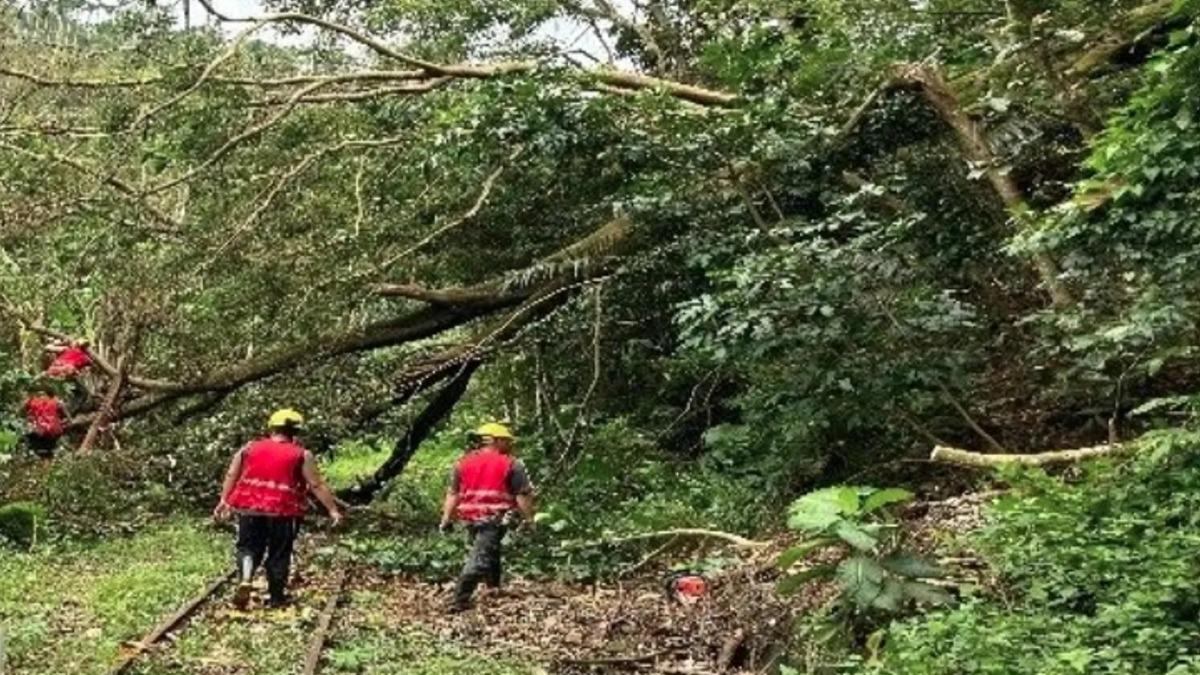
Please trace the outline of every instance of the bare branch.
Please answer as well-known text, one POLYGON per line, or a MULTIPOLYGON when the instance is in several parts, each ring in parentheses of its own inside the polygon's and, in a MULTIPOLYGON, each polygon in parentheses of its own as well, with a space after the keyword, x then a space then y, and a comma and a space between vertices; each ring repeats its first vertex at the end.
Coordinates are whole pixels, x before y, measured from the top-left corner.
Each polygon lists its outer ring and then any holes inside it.
POLYGON ((144 86, 161 82, 163 78, 159 76, 133 79, 118 80, 98 79, 54 79, 4 66, 0 66, 0 75, 22 80, 44 87, 82 88, 89 89, 116 88, 130 88, 144 86))
POLYGON ((177 230, 181 226, 178 222, 155 207, 146 200, 145 195, 134 188, 123 180, 113 175, 105 175, 75 159, 68 156, 52 152, 43 154, 1 141, 0 147, 36 160, 44 162, 61 164, 90 177, 111 188, 116 192, 134 202, 137 207, 146 211, 158 222, 170 230, 177 230))
POLYGON ((241 143, 257 136, 278 123, 292 112, 301 98, 328 84, 327 82, 319 81, 308 85, 295 92, 289 99, 287 104, 278 111, 226 141, 222 146, 200 164, 177 177, 146 189, 143 194, 153 194, 164 191, 189 180, 219 161, 241 143))
POLYGON ((680 528, 601 539, 593 541, 564 544, 563 549, 568 550, 574 550, 616 545, 631 542, 653 539, 687 537, 692 538, 708 538, 722 540, 737 547, 748 548, 763 548, 770 545, 770 542, 751 540, 741 536, 721 531, 693 528, 680 528))
POLYGON ((739 97, 734 94, 699 87, 637 73, 604 68, 592 71, 586 71, 581 75, 586 79, 593 79, 613 87, 629 89, 659 89, 675 97, 703 105, 727 106, 739 103, 739 97))
POLYGON ((330 81, 345 82, 423 80, 429 78, 429 74, 422 70, 397 71, 393 70, 375 70, 371 71, 361 71, 339 74, 317 75, 300 75, 269 79, 262 79, 232 76, 213 76, 208 79, 214 82, 266 88, 304 85, 319 81, 330 81))
POLYGON ((518 145, 508 157, 506 161, 497 167, 484 181, 478 197, 469 209, 457 218, 438 228, 419 241, 383 262, 378 267, 379 271, 385 270, 397 262, 427 245, 435 239, 446 232, 457 227, 475 217, 481 209, 491 192, 495 183, 510 162, 515 160, 523 151, 523 146, 518 145))
POLYGON ((931 453, 930 461, 974 468, 991 468, 1013 464, 1032 466, 1042 466, 1063 463, 1071 463, 1093 458, 1111 456, 1131 449, 1131 445, 1109 444, 1070 450, 1062 450, 1025 454, 984 454, 943 446, 936 446, 931 453))
MULTIPOLYGON (((334 92, 304 96, 298 99, 297 103, 314 103, 353 102, 377 98, 382 96, 401 95, 412 95, 426 93, 453 81, 451 77, 440 77, 427 80, 422 83, 348 91, 334 92)), ((273 97, 254 101, 248 104, 253 107, 261 107, 291 103, 289 99, 273 97)))

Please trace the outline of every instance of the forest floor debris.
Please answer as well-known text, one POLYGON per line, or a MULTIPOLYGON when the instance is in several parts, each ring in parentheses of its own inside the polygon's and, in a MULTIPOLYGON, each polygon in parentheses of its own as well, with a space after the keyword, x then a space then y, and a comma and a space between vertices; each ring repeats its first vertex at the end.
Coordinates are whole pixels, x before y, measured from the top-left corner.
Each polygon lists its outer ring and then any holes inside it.
POLYGON ((647 578, 625 584, 587 586, 515 580, 499 592, 483 593, 475 609, 462 615, 448 615, 445 610, 451 587, 396 579, 379 579, 374 582, 391 607, 389 614, 432 633, 439 638, 497 655, 521 655, 538 660, 554 673, 625 671, 703 673, 762 668, 777 656, 797 613, 820 606, 829 598, 829 588, 814 587, 811 592, 784 600, 775 593, 776 576, 771 557, 765 564, 762 557, 712 577, 710 595, 689 606, 667 598, 660 580, 647 578))

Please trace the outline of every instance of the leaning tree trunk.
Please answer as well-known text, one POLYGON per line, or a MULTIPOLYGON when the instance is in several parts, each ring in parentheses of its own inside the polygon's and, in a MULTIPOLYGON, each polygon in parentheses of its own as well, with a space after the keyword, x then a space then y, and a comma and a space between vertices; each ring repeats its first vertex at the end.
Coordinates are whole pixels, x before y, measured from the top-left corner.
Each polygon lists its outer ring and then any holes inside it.
POLYGON ((339 492, 338 497, 351 504, 364 504, 372 500, 388 481, 401 474, 421 444, 451 411, 464 394, 474 373, 481 363, 476 359, 464 363, 451 381, 434 396, 411 424, 404 436, 397 440, 389 457, 371 477, 350 488, 339 492))

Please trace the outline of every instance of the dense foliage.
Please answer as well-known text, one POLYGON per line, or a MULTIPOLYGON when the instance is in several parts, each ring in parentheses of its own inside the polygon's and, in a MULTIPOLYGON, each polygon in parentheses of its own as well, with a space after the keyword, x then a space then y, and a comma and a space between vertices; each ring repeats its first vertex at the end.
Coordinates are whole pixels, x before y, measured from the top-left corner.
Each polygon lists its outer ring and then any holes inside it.
MULTIPOLYGON (((222 466, 274 407, 299 407, 309 418, 306 438, 345 495, 374 503, 374 520, 347 538, 346 547, 385 570, 442 579, 452 570, 459 546, 431 531, 446 472, 472 426, 490 418, 511 421, 545 507, 540 532, 523 543, 517 569, 578 580, 617 575, 642 561, 651 544, 607 546, 604 538, 683 526, 765 534, 786 524, 808 541, 788 562, 825 545, 855 551, 824 570, 842 581, 852 664, 882 672, 1183 672, 1196 667, 1189 639, 1191 435, 1178 427, 1197 408, 1200 289, 1200 5, 1194 0, 646 0, 382 0, 269 0, 257 21, 205 0, 185 27, 165 3, 29 0, 0 7, 0 492, 5 536, 25 546, 137 529, 177 510, 209 509, 222 466), (900 485, 921 496, 947 493, 976 482, 925 462, 931 444, 999 453, 1129 441, 1149 432, 1138 460, 1061 477, 1005 476, 1015 487, 976 542, 1002 587, 963 592, 957 607, 887 624, 943 599, 875 507, 909 492, 822 488, 834 484, 900 485), (31 457, 21 405, 36 382, 71 400, 73 420, 52 464, 31 457), (99 361, 79 386, 41 380, 50 340, 87 339, 99 361)), ((375 663, 350 645, 339 657, 347 670, 375 663)))
POLYGON ((996 596, 976 590, 954 609, 894 626, 887 634, 887 650, 870 672, 891 673, 1194 673, 1200 658, 1193 632, 1198 610, 1194 590, 1198 522, 1196 516, 1197 450, 1200 446, 1193 431, 1152 435, 1143 441, 1143 455, 1125 464, 1092 466, 1073 482, 1036 473, 1010 476, 1014 489, 995 504, 989 526, 971 540, 992 564, 1003 590, 996 596))

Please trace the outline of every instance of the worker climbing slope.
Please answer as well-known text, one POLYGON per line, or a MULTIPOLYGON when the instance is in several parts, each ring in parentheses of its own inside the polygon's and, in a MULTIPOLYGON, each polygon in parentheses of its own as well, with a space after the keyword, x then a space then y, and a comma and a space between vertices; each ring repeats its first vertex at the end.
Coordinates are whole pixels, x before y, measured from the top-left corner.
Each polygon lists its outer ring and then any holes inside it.
POLYGON ((238 532, 236 550, 239 581, 233 604, 241 610, 248 605, 251 593, 251 581, 258 566, 265 561, 270 607, 285 606, 289 600, 286 592, 293 548, 307 505, 307 496, 310 491, 326 509, 335 526, 340 523, 342 516, 335 499, 317 469, 313 455, 296 441, 304 419, 297 411, 286 409, 273 413, 268 422, 269 437, 251 442, 235 455, 226 474, 219 504, 214 511, 214 517, 221 521, 236 512, 238 532))
POLYGON ((449 609, 452 613, 469 610, 474 592, 481 582, 492 588, 499 589, 502 579, 502 543, 513 515, 520 515, 523 527, 532 527, 534 513, 533 488, 523 464, 512 456, 514 437, 506 426, 489 422, 478 429, 479 445, 467 453, 452 470, 449 487, 444 502, 440 528, 447 533, 456 519, 466 524, 470 549, 449 609))

